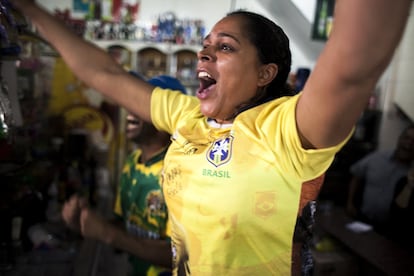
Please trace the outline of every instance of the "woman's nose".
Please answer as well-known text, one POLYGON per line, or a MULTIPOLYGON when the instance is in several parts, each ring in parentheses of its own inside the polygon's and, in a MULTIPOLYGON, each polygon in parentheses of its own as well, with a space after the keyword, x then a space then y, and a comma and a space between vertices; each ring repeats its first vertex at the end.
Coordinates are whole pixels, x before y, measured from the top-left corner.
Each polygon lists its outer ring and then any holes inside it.
POLYGON ((206 47, 199 51, 197 55, 199 61, 212 61, 214 60, 214 56, 211 50, 211 47, 206 47))

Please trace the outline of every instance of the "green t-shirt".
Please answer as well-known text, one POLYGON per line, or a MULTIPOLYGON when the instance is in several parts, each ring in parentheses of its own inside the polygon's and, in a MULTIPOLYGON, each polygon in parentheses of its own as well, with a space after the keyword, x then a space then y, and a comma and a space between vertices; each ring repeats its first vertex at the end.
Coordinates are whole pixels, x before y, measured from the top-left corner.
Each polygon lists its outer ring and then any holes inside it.
MULTIPOLYGON (((121 217, 125 223, 126 229, 131 234, 141 238, 152 239, 169 239, 169 234, 167 210, 165 203, 159 184, 159 178, 163 165, 163 159, 165 155, 166 149, 163 149, 160 153, 144 164, 138 162, 141 154, 141 150, 135 150, 127 159, 122 170, 120 185, 118 188, 114 211, 117 215, 121 217)), ((153 266, 152 265, 133 256, 129 256, 132 267, 132 275, 168 275, 169 270, 153 266)))

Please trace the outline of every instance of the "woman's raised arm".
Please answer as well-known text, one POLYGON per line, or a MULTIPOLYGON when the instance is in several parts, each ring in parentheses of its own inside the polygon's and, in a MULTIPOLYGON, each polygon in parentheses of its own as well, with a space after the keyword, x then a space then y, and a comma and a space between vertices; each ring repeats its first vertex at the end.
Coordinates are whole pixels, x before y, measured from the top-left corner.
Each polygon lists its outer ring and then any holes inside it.
POLYGON ((331 146, 340 142, 349 134, 365 107, 369 97, 375 88, 379 79, 391 60, 402 36, 409 13, 412 0, 400 0, 396 1, 382 0, 336 0, 333 28, 331 34, 304 88, 304 92, 299 101, 297 109, 297 124, 304 146, 308 148, 321 148, 331 146))
POLYGON ((12 4, 21 11, 36 28, 40 35, 54 47, 59 53, 67 64, 76 75, 80 79, 86 84, 145 120, 150 121, 150 97, 153 87, 146 82, 132 76, 127 72, 104 50, 88 42, 77 35, 65 26, 62 22, 31 0, 13 0, 12 4))

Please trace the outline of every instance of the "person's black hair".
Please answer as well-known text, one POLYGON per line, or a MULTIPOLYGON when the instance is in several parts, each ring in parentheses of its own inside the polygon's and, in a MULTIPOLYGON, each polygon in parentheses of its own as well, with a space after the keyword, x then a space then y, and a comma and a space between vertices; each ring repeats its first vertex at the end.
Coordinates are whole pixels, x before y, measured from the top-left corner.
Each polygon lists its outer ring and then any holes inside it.
POLYGON ((287 81, 291 68, 291 53, 289 44, 289 40, 282 28, 264 16, 244 10, 238 10, 228 13, 226 17, 231 16, 241 16, 245 19, 243 29, 246 33, 248 38, 257 50, 259 61, 264 64, 275 63, 278 67, 278 71, 277 75, 269 85, 264 88, 264 95, 261 95, 259 101, 256 105, 284 96, 290 96, 295 94, 293 89, 288 85, 287 81))

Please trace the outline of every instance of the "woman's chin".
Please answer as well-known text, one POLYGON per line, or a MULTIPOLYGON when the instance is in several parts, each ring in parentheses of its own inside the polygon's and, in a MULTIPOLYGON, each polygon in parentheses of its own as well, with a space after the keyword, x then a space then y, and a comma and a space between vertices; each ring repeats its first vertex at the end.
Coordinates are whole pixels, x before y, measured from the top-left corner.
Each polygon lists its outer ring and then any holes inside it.
POLYGON ((216 115, 216 114, 213 109, 209 106, 205 104, 201 104, 200 109, 201 113, 205 116, 209 118, 213 118, 214 119, 216 115))

